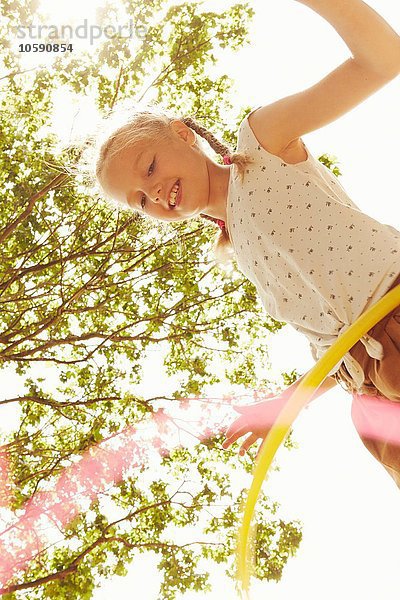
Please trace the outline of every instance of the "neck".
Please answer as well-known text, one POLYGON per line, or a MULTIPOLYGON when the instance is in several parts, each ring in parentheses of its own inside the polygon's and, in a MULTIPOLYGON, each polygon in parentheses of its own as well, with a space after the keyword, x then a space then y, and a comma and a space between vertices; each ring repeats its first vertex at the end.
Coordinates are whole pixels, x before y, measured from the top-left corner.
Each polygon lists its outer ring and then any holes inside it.
POLYGON ((226 222, 226 210, 230 172, 230 167, 225 165, 220 165, 209 159, 207 161, 207 166, 209 178, 209 203, 202 212, 207 215, 226 222))

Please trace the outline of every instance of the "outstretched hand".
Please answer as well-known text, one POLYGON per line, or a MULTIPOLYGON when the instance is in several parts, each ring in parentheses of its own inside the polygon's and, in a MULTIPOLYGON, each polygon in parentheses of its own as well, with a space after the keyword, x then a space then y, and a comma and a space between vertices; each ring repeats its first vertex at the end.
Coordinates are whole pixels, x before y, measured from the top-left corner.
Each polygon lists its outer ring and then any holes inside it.
POLYGON ((241 416, 236 419, 228 428, 225 434, 226 438, 222 445, 225 450, 239 438, 249 433, 251 434, 242 442, 238 453, 242 456, 259 438, 264 439, 268 433, 287 400, 287 397, 277 396, 251 405, 243 406, 234 405, 233 407, 241 416))

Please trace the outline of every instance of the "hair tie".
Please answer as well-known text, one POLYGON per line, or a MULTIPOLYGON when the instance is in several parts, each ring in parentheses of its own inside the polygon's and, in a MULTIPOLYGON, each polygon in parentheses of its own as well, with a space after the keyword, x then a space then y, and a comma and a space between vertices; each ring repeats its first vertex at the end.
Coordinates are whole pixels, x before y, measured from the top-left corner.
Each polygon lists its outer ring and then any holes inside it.
POLYGON ((204 214, 200 214, 201 217, 207 220, 209 220, 215 223, 219 226, 221 230, 225 229, 225 223, 224 221, 208 215, 204 214))
POLYGON ((224 155, 223 158, 223 163, 226 165, 230 165, 232 164, 231 157, 228 155, 224 155))

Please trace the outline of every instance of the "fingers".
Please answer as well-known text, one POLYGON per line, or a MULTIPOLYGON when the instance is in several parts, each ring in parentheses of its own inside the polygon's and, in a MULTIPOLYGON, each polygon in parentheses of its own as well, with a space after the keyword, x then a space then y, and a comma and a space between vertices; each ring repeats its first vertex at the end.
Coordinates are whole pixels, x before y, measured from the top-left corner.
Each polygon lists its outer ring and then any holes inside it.
POLYGON ((258 440, 258 436, 255 434, 251 434, 242 444, 239 450, 239 455, 243 456, 248 449, 258 440))
MULTIPOLYGON (((225 433, 225 437, 228 438, 232 437, 235 434, 240 430, 243 430, 246 426, 246 422, 245 418, 241 417, 239 417, 228 427, 225 433)), ((247 425, 247 429, 248 431, 248 427, 247 425)), ((242 434, 239 435, 243 435, 243 432, 242 434)))
POLYGON ((249 432, 248 426, 247 425, 243 425, 238 428, 234 427, 235 424, 232 424, 229 428, 226 433, 226 438, 223 443, 222 446, 225 450, 226 449, 232 444, 240 437, 245 434, 249 432))

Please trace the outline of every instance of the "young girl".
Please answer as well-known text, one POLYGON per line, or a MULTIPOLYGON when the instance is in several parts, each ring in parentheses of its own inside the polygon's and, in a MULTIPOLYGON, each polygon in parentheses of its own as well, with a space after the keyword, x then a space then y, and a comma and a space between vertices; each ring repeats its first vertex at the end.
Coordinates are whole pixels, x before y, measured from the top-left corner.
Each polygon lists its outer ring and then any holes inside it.
MULTIPOLYGON (((308 338, 314 359, 318 359, 359 316, 400 281, 400 233, 361 212, 329 170, 311 155, 300 136, 330 123, 362 102, 400 73, 400 38, 382 18, 361 0, 299 0, 327 19, 348 44, 353 56, 313 87, 269 105, 256 108, 242 121, 238 133, 236 153, 231 151, 191 118, 178 118, 156 110, 132 111, 123 124, 111 126, 111 133, 100 143, 95 174, 105 193, 148 217, 167 221, 180 221, 200 217, 214 221, 221 230, 217 247, 218 255, 233 252, 240 270, 253 282, 268 313, 276 319, 290 324, 308 338), (224 165, 214 162, 199 145, 198 136, 204 138, 217 153, 224 157, 224 165)), ((331 372, 314 397, 341 382, 353 396, 353 420, 364 443, 400 485, 400 313, 400 307, 382 320, 350 350, 331 372), (384 414, 388 406, 391 417, 382 424, 375 416, 384 414), (389 435, 388 422, 399 436, 389 435)), ((241 447, 241 453, 266 434, 284 402, 300 380, 278 397, 248 407, 236 408, 242 415, 228 428, 225 448, 244 435, 249 434, 241 447)))

